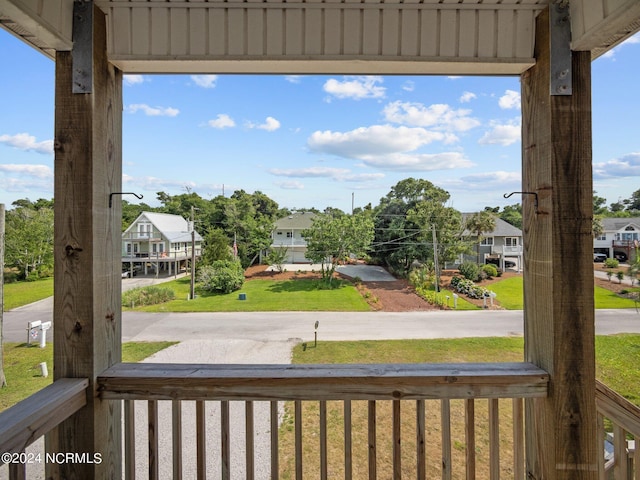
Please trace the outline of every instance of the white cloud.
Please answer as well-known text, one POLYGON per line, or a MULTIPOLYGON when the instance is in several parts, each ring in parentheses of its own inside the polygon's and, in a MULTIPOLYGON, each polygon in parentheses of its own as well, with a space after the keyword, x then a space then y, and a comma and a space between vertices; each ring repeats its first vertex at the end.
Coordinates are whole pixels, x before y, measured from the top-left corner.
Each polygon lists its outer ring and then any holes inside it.
POLYGON ((166 179, 150 176, 138 177, 134 177, 124 174, 123 175, 123 183, 136 186, 147 191, 158 192, 156 191, 175 189, 181 190, 187 187, 193 190, 197 187, 196 183, 189 181, 183 181, 171 179, 166 179))
POLYGON ((521 109, 521 97, 520 93, 512 90, 506 90, 504 95, 499 99, 499 104, 500 108, 505 109, 521 109))
POLYGON ((328 167, 307 167, 309 168, 291 169, 273 169, 267 170, 271 175, 295 178, 329 178, 337 181, 358 182, 367 182, 382 179, 385 175, 381 173, 374 173, 354 174, 348 169, 328 167))
POLYGON ((260 124, 255 124, 251 122, 246 122, 245 125, 248 128, 255 129, 259 129, 271 132, 280 129, 281 124, 278 120, 270 116, 266 118, 264 123, 260 124))
POLYGON ((361 161, 367 166, 396 171, 426 171, 447 170, 459 168, 468 168, 474 166, 461 152, 443 152, 432 154, 417 154, 395 153, 384 155, 372 155, 361 158, 361 161))
POLYGON ((371 98, 382 98, 385 96, 386 88, 378 85, 383 82, 383 78, 379 76, 347 76, 341 81, 332 78, 326 81, 323 87, 324 91, 340 99, 344 99, 348 98, 357 100, 371 98))
POLYGON ((624 177, 640 176, 640 152, 634 152, 625 155, 619 158, 613 159, 606 162, 598 163, 594 163, 593 170, 594 178, 603 179, 603 178, 624 177))
POLYGON ((463 184, 471 189, 493 190, 498 187, 505 187, 509 185, 517 186, 521 184, 521 173, 517 172, 495 171, 493 172, 487 172, 469 175, 461 177, 460 180, 463 184))
POLYGON ((217 75, 191 75, 191 80, 198 86, 204 88, 215 88, 218 77, 217 75))
POLYGON ((283 189, 292 190, 302 190, 304 189, 304 185, 300 182, 296 181, 287 181, 283 182, 278 182, 274 184, 276 185, 283 189))
POLYGON ((179 110, 171 107, 151 107, 145 104, 130 104, 126 109, 128 112, 133 114, 139 111, 141 111, 148 116, 163 116, 174 117, 179 114, 179 110))
POLYGON ((13 135, 0 135, 0 143, 25 151, 32 151, 43 154, 53 154, 53 140, 48 140, 37 142, 35 137, 26 133, 20 133, 13 135))
POLYGON ((213 128, 220 129, 235 127, 236 126, 235 122, 229 115, 225 114, 218 114, 215 119, 208 121, 208 125, 213 128))
POLYGON ((490 123, 491 129, 485 133, 478 143, 482 145, 497 145, 508 146, 519 141, 521 137, 521 128, 520 119, 519 118, 510 122, 502 124, 494 121, 490 123))
POLYGON ((0 164, 0 172, 8 173, 12 175, 17 175, 33 177, 43 179, 53 179, 53 172, 51 168, 45 165, 31 164, 0 164))
POLYGON ((144 83, 145 79, 146 78, 142 75, 132 74, 128 74, 123 76, 123 83, 128 86, 131 86, 140 84, 144 83))
POLYGON ((640 33, 636 33, 636 34, 630 37, 626 40, 614 48, 604 53, 600 58, 606 58, 615 61, 616 59, 615 57, 617 52, 623 47, 631 45, 640 44, 640 33))
POLYGON ((415 88, 415 83, 412 81, 407 81, 402 85, 402 89, 405 91, 409 92, 413 92, 415 88))
POLYGON ((363 127, 347 132, 315 131, 308 140, 308 145, 311 151, 330 154, 346 158, 359 159, 371 155, 383 155, 392 153, 413 151, 427 144, 437 141, 445 140, 446 136, 442 133, 429 131, 423 128, 412 128, 403 126, 397 127, 389 125, 376 125, 368 127, 363 127))
POLYGON ((297 84, 298 84, 301 82, 302 76, 300 75, 286 75, 285 78, 286 81, 290 83, 297 84))
POLYGON ((471 92, 465 91, 459 99, 460 103, 468 103, 472 100, 477 98, 477 95, 471 92))
MULTIPOLYGON (((413 126, 426 127, 432 127, 439 130, 450 131, 467 131, 480 125, 480 121, 470 116, 472 110, 462 109, 455 110, 446 104, 435 104, 428 106, 420 103, 404 102, 397 101, 389 104, 383 109, 385 119, 391 122, 413 126)), ((457 138, 449 138, 449 140, 457 140, 457 138)))

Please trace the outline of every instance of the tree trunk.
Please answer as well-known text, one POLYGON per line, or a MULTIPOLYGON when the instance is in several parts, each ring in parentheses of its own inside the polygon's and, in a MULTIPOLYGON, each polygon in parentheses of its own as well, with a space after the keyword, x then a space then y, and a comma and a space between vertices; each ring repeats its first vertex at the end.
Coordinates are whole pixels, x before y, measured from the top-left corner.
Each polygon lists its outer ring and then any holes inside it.
POLYGON ((7 386, 6 378, 4 373, 3 352, 3 323, 4 301, 4 251, 5 229, 5 208, 4 204, 0 204, 0 388, 7 386))

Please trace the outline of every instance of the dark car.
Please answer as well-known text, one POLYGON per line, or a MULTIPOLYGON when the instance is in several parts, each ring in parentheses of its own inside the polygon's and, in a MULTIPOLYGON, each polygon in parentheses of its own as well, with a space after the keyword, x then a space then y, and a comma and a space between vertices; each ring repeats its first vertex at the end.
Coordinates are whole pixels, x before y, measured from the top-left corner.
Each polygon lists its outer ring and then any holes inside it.
POLYGON ((614 257, 620 262, 625 263, 623 262, 627 262, 628 258, 627 254, 623 252, 617 251, 614 252, 614 257))
MULTIPOLYGON (((486 259, 486 263, 488 264, 492 264, 497 266, 500 267, 500 259, 498 258, 494 258, 490 257, 486 259)), ((516 262, 509 260, 505 260, 504 263, 505 268, 512 268, 516 266, 516 262)))

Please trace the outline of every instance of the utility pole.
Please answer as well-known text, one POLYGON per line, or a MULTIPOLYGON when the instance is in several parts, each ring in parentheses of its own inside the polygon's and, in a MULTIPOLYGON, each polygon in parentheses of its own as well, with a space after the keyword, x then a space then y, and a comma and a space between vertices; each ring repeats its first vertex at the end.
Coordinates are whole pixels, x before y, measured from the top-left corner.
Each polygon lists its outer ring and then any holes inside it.
POLYGON ((190 298, 192 301, 195 297, 195 229, 194 206, 191 206, 191 273, 190 294, 190 298))
POLYGON ((3 323, 4 301, 4 261, 5 239, 5 208, 4 204, 0 203, 0 389, 7 386, 6 378, 4 373, 3 352, 3 323))
POLYGON ((432 226, 433 243, 434 253, 434 266, 436 279, 435 280, 435 291, 438 292, 440 291, 439 286, 440 280, 440 276, 438 256, 438 249, 436 231, 436 227, 434 223, 432 226))

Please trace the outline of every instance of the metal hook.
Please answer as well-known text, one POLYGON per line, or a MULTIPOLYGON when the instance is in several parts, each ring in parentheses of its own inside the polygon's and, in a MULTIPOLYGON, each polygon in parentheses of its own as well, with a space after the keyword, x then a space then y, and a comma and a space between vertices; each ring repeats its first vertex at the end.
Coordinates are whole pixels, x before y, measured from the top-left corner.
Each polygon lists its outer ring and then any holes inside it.
POLYGON ((109 208, 112 208, 112 199, 113 195, 134 195, 136 198, 141 199, 143 198, 143 195, 132 192, 112 192, 109 196, 109 208))
POLYGON ((529 195, 533 195, 534 197, 534 206, 535 212, 536 214, 540 213, 538 209, 538 196, 537 192, 510 192, 512 193, 502 195, 504 198, 508 198, 512 196, 514 194, 529 195))

